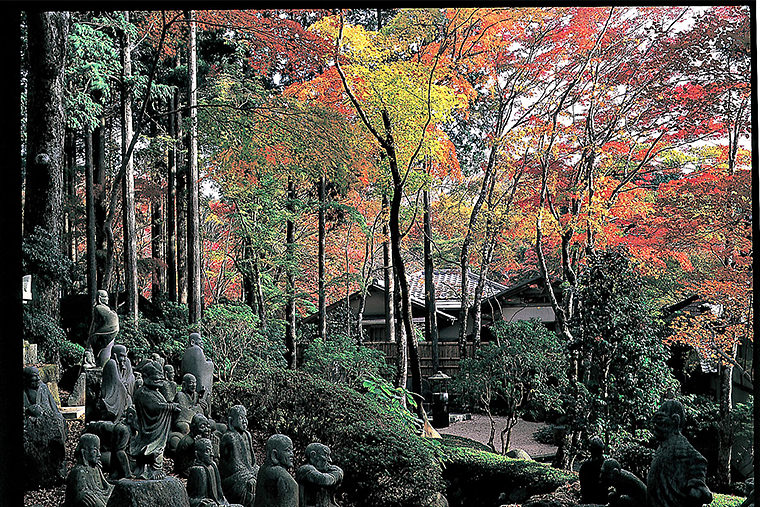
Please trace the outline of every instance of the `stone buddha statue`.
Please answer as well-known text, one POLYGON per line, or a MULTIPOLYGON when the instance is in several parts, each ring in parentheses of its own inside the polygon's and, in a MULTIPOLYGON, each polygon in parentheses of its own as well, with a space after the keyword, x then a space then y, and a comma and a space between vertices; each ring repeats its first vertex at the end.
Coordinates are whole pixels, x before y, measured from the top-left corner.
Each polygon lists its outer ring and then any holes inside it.
POLYGON ((266 445, 266 459, 259 471, 257 482, 254 507, 299 507, 299 489, 298 484, 288 471, 293 467, 293 445, 291 439, 285 435, 275 434, 268 438, 266 445))
POLYGON ((119 331, 119 319, 117 314, 108 305, 108 293, 104 290, 99 290, 97 294, 97 302, 94 308, 92 320, 88 335, 89 336, 85 363, 85 366, 92 367, 103 367, 111 356, 111 349, 114 343, 115 338, 119 331))
POLYGON ((114 487, 106 479, 100 467, 100 441, 99 436, 85 432, 80 438, 75 453, 76 463, 67 476, 65 498, 63 507, 105 507, 114 487))
POLYGON ((329 447, 320 443, 310 443, 305 450, 308 463, 298 468, 296 472, 296 479, 299 485, 299 507, 338 507, 335 497, 335 490, 344 478, 342 469, 331 463, 331 453, 329 447))
POLYGON ((256 462, 252 447, 252 439, 250 434, 247 430, 248 421, 245 407, 241 405, 235 405, 228 410, 228 429, 222 436, 220 442, 220 449, 219 468, 223 486, 226 497, 233 501, 248 507, 253 505, 256 488, 256 480, 259 467, 256 462))

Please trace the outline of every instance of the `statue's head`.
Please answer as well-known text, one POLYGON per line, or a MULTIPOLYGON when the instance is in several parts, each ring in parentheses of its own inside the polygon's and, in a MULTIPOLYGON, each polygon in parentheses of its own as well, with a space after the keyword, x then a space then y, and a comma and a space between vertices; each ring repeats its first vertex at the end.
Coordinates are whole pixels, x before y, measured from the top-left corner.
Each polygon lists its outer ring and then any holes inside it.
POLYGON ((247 418, 247 412, 246 408, 242 405, 235 405, 229 409, 228 416, 228 425, 233 429, 239 432, 247 430, 248 423, 247 418))
POLYGON ((195 376, 191 373, 187 373, 183 376, 182 383, 182 391, 188 394, 192 394, 196 392, 197 382, 195 376))
POLYGON ((328 446, 320 443, 310 443, 305 450, 306 456, 309 463, 322 472, 326 471, 331 463, 331 452, 328 446))
POLYGON ((119 367, 122 369, 126 367, 128 355, 126 346, 119 344, 115 344, 112 348, 112 356, 115 360, 119 367))
POLYGON ((600 473, 600 477, 604 484, 610 484, 617 475, 617 473, 621 470, 621 466, 617 460, 611 459, 606 459, 602 465, 600 473))
POLYGON ((685 423, 685 411, 683 406, 678 400, 665 400, 660 407, 655 413, 652 419, 653 427, 653 433, 658 440, 664 440, 675 434, 679 434, 685 423))
POLYGON ((136 371, 134 372, 135 380, 135 389, 138 389, 144 385, 144 380, 141 372, 140 371, 136 371))
POLYGON ((98 304, 108 305, 109 300, 109 296, 107 291, 103 290, 98 290, 97 293, 97 298, 98 304))
POLYGON ((195 439, 199 436, 203 438, 210 438, 211 434, 211 426, 209 421, 204 414, 200 413, 195 413, 190 422, 190 433, 195 439))
POLYGON ((160 364, 149 360, 146 365, 142 369, 142 374, 145 386, 154 389, 160 388, 163 384, 164 380, 163 369, 160 364))
POLYGON ((196 332, 190 334, 189 339, 191 345, 196 345, 200 347, 203 345, 202 338, 200 334, 196 332))
POLYGON ((602 457, 605 447, 604 441, 598 436, 595 436, 589 440, 589 450, 592 457, 602 457))
POLYGON ((210 439, 206 438, 196 438, 194 444, 195 454, 197 461, 206 465, 210 465, 213 461, 213 449, 212 444, 210 439))
POLYGON ((83 433, 80 438, 75 451, 76 462, 81 465, 87 465, 92 467, 99 466, 101 457, 100 448, 100 440, 97 435, 90 433, 83 433))
POLYGON ((35 390, 39 387, 40 381, 39 371, 36 367, 32 366, 28 366, 23 369, 23 380, 25 388, 33 389, 35 390))
POLYGON ((166 364, 164 367, 164 373, 166 380, 172 382, 174 381, 175 371, 174 367, 170 364, 166 364))
POLYGON ((270 466, 281 466, 287 469, 293 467, 293 445, 291 439, 285 435, 280 434, 276 434, 269 437, 266 444, 266 460, 270 466))

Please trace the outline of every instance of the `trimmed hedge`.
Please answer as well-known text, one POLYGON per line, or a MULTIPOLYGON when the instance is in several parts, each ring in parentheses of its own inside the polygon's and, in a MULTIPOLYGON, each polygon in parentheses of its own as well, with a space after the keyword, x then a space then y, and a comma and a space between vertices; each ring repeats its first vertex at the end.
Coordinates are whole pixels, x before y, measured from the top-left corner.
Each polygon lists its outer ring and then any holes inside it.
POLYGON ((531 496, 553 492, 561 485, 577 480, 577 473, 562 471, 534 461, 514 459, 478 449, 473 446, 463 447, 456 442, 447 439, 440 442, 440 454, 444 463, 444 479, 447 484, 447 497, 451 507, 470 507, 474 506, 495 507, 508 503, 521 503, 531 496))
POLYGON ((214 386, 215 403, 213 416, 219 421, 225 421, 228 408, 235 404, 241 404, 247 407, 250 431, 266 434, 284 433, 293 439, 297 459, 302 457, 305 446, 312 442, 322 442, 331 448, 334 462, 344 470, 345 476, 341 489, 345 506, 402 507, 425 507, 435 493, 443 490, 441 463, 437 457, 434 444, 413 434, 400 419, 358 392, 299 371, 273 369, 258 375, 249 383, 219 383, 214 386))

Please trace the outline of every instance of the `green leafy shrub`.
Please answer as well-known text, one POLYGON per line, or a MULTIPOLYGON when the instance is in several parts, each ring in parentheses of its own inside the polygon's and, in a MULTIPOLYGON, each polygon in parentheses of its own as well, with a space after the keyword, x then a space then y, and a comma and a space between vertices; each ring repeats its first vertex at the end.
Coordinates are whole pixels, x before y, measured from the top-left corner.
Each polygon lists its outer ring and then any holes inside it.
POLYGON ((552 492, 563 484, 577 480, 577 473, 557 470, 545 464, 533 461, 513 459, 469 446, 463 447, 457 442, 450 439, 443 439, 437 443, 444 466, 444 479, 447 484, 447 499, 452 507, 494 506, 506 503, 520 503, 533 495, 552 492))
MULTIPOLYGON (((215 420, 225 421, 227 410, 233 405, 239 403, 247 407, 251 432, 267 435, 282 433, 292 437, 297 457, 301 456, 306 445, 312 442, 321 442, 331 447, 334 462, 346 471, 342 488, 345 507, 423 507, 430 496, 443 489, 440 463, 436 458, 435 447, 429 441, 413 434, 402 419, 367 397, 351 389, 315 377, 305 372, 266 368, 246 382, 219 383, 214 386, 215 397, 214 414, 215 420)), ((258 442, 259 449, 265 442, 258 442)))
POLYGON ((170 301, 164 297, 159 297, 155 303, 158 309, 157 314, 149 318, 140 314, 137 326, 132 320, 120 316, 120 330, 115 342, 125 344, 133 358, 144 358, 155 351, 165 358, 167 362, 175 364, 179 362, 188 342, 189 331, 187 306, 170 301))
POLYGON ((201 325, 201 333, 204 338, 204 349, 209 357, 213 360, 220 379, 224 381, 240 378, 251 372, 254 363, 258 361, 274 366, 285 366, 284 353, 284 343, 280 334, 272 331, 277 324, 271 323, 262 330, 258 317, 247 304, 216 304, 206 309, 201 325))
POLYGON ((363 387, 366 391, 365 396, 376 402, 386 410, 392 412, 405 422, 406 426, 415 434, 420 434, 424 424, 422 420, 415 416, 411 410, 417 409, 418 405, 411 392, 402 387, 396 387, 388 381, 380 377, 374 376, 370 376, 363 381, 363 387))
POLYGON ((740 497, 721 494, 714 494, 713 502, 708 507, 739 507, 746 498, 740 497))
POLYGON ((356 389, 362 386, 363 379, 372 376, 386 376, 390 369, 386 362, 383 352, 358 345, 355 341, 342 334, 329 336, 327 340, 316 338, 305 348, 301 369, 308 372, 313 373, 333 382, 342 383, 356 389))

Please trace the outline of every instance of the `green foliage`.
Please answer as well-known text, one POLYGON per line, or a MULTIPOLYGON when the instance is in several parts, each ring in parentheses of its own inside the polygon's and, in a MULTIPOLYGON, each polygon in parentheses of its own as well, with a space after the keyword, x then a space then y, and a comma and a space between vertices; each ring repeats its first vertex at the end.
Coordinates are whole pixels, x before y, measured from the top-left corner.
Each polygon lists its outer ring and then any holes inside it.
POLYGON ((284 342, 281 335, 277 330, 277 324, 273 323, 262 329, 258 317, 247 304, 217 304, 210 307, 205 311, 201 325, 201 333, 205 340, 205 351, 214 362, 219 378, 224 381, 238 379, 250 372, 254 362, 262 362, 272 366, 285 366, 284 353, 284 342))
POLYGON ((708 507, 739 507, 743 502, 746 498, 740 497, 715 493, 713 497, 713 501, 708 507))
POLYGON ((134 358, 143 358, 154 352, 160 353, 169 363, 178 363, 187 344, 190 330, 188 323, 188 312, 187 307, 164 298, 157 299, 159 312, 149 318, 140 314, 138 326, 131 320, 120 317, 120 330, 116 341, 125 345, 134 358))
POLYGON ((621 429, 628 431, 645 426, 667 390, 677 391, 678 385, 666 363, 667 354, 662 341, 663 329, 654 323, 647 309, 642 293, 642 283, 629 261, 627 250, 613 249, 589 256, 587 268, 581 273, 577 300, 581 312, 571 323, 576 342, 570 346, 581 360, 579 377, 588 393, 587 406, 577 407, 577 413, 586 414, 588 421, 585 429, 591 433, 611 434, 621 429))
POLYGON ((645 482, 654 454, 654 450, 657 445, 653 438, 653 436, 649 430, 637 430, 632 433, 626 431, 620 430, 609 436, 608 446, 609 454, 620 463, 622 468, 630 471, 645 482))
POLYGON ((416 434, 420 434, 423 426, 423 421, 416 417, 409 408, 416 409, 418 405, 412 393, 408 390, 402 387, 395 387, 392 383, 387 380, 377 376, 371 375, 363 380, 363 387, 366 391, 365 396, 374 401, 385 410, 395 415, 405 422, 407 428, 416 434))
POLYGON ((533 495, 552 492, 560 485, 577 480, 577 473, 558 470, 539 462, 507 458, 502 455, 475 448, 469 445, 463 446, 447 437, 438 442, 440 455, 444 465, 444 478, 448 484, 447 491, 447 498, 452 507, 465 507, 477 505, 499 505, 503 503, 520 503, 533 495), (508 497, 508 502, 501 501, 500 496, 504 492, 508 497))
MULTIPOLYGON (((247 382, 219 383, 214 386, 216 402, 212 415, 219 421, 225 420, 229 406, 240 403, 247 407, 251 432, 263 439, 274 433, 284 433, 292 438, 297 456, 302 455, 304 447, 312 442, 322 442, 332 449, 333 461, 345 471, 345 478, 340 490, 343 494, 343 504, 347 507, 418 507, 434 493, 443 490, 440 464, 430 440, 417 437, 402 419, 356 391, 315 377, 304 372, 269 368, 263 369, 247 382)), ((258 446, 263 448, 264 442, 259 441, 258 446)))
MULTIPOLYGON (((528 406, 529 401, 536 399, 539 405, 549 407, 559 404, 559 391, 549 383, 550 377, 556 379, 562 377, 566 368, 562 348, 557 336, 536 319, 531 321, 499 322, 492 327, 495 342, 485 344, 478 350, 475 358, 468 358, 461 361, 460 370, 451 383, 451 392, 459 396, 462 402, 478 408, 488 413, 504 413, 508 418, 507 429, 511 428, 528 406)), ((505 440, 502 444, 502 451, 507 451, 509 442, 505 440)))
POLYGON ((343 383, 355 389, 361 388, 364 377, 381 376, 388 374, 389 367, 386 362, 384 354, 380 351, 361 346, 351 339, 342 334, 329 336, 327 340, 317 338, 305 348, 301 369, 336 383, 343 383))

